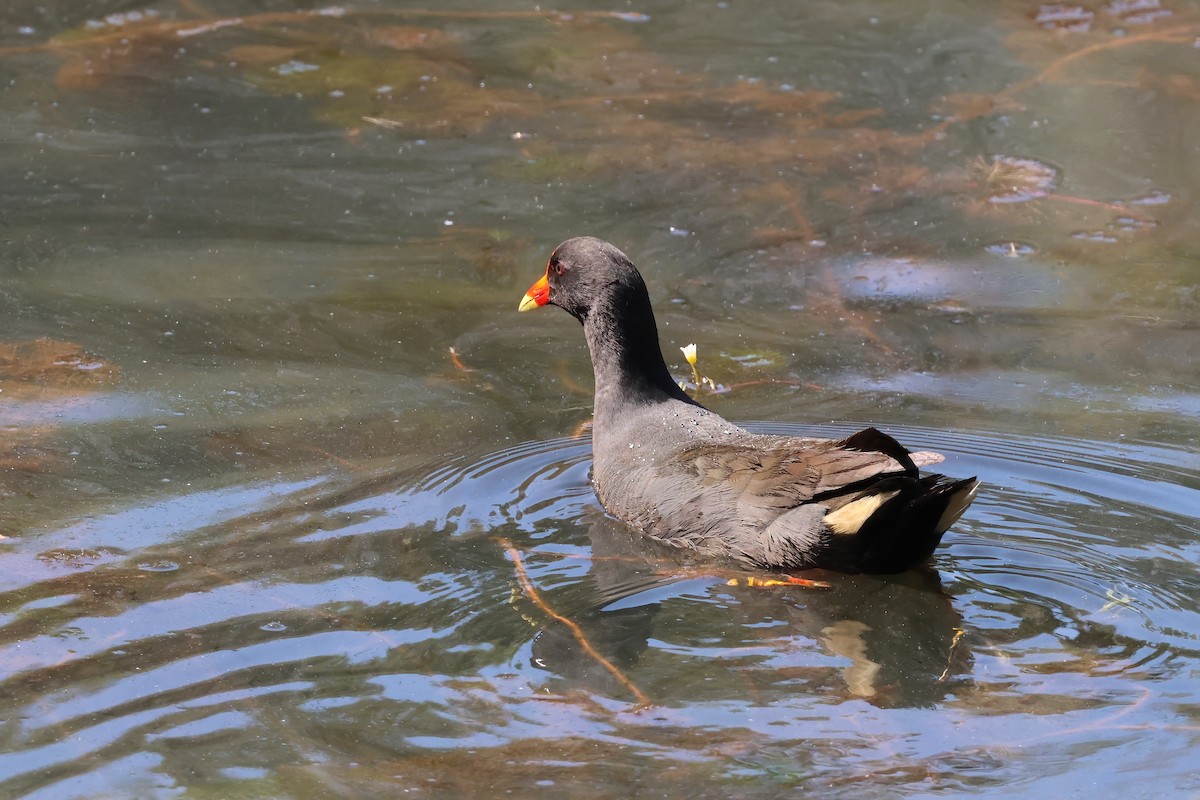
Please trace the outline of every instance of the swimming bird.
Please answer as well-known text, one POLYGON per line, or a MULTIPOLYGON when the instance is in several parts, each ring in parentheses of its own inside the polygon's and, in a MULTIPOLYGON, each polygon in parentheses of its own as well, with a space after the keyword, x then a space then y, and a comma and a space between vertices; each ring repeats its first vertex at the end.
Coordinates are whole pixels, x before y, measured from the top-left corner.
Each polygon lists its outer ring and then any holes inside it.
POLYGON ((631 260, 614 245, 594 237, 576 237, 563 242, 551 253, 545 273, 520 300, 519 311, 555 304, 581 321, 595 375, 592 482, 602 505, 611 515, 659 541, 693 551, 706 558, 783 571, 823 568, 848 572, 897 573, 928 561, 947 529, 962 515, 977 493, 978 480, 920 473, 920 468, 943 461, 940 453, 908 451, 891 437, 872 427, 840 439, 755 434, 731 423, 691 398, 671 375, 661 353, 656 324, 646 284, 631 260))

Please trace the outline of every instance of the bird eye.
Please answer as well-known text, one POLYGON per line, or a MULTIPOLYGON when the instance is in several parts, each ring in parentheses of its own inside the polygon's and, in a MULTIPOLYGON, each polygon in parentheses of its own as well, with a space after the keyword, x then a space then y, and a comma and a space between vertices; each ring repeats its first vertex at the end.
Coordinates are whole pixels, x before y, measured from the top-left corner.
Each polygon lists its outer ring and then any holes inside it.
POLYGON ((551 265, 554 272, 556 276, 562 276, 564 272, 564 268, 561 262, 555 261, 551 265))

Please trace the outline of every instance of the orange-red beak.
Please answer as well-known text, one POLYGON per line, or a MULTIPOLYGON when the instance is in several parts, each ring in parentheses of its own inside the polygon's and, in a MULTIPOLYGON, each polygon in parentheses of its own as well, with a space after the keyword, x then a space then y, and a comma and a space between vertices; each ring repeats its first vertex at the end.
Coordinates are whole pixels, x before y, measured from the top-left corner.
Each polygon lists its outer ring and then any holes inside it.
POLYGON ((548 273, 530 287, 519 304, 518 311, 526 311, 543 306, 548 303, 550 289, 548 282, 548 273))

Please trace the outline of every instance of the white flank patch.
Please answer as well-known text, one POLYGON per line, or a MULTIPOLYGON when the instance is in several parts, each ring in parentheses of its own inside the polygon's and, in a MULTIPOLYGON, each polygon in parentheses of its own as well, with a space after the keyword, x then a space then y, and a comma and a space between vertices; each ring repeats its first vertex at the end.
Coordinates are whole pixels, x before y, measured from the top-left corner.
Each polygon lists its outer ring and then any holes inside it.
POLYGON ((851 502, 826 515, 823 521, 835 534, 844 535, 856 535, 862 526, 881 505, 899 494, 899 490, 887 493, 870 495, 851 502))

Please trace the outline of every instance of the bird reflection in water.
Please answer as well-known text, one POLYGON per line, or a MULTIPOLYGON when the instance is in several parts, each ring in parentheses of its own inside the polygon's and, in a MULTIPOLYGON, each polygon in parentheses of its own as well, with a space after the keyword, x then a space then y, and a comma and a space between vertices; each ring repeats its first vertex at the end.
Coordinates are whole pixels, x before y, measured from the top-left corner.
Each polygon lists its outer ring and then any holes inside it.
MULTIPOLYGON (((766 692, 783 687, 805 686, 813 693, 863 700, 884 707, 926 706, 941 701, 970 670, 973 658, 961 617, 932 567, 886 577, 819 572, 803 576, 820 580, 816 587, 759 584, 747 573, 687 562, 684 553, 648 540, 597 509, 585 519, 591 544, 590 579, 573 584, 576 591, 587 589, 592 595, 565 597, 565 588, 549 601, 576 623, 590 646, 642 688, 661 685, 694 699, 696 688, 665 674, 646 674, 648 670, 678 672, 694 679, 697 670, 678 659, 702 661, 706 694, 721 697, 720 682, 737 672, 766 692), (646 658, 651 647, 667 651, 667 660, 646 658)), ((533 665, 559 676, 564 687, 615 696, 628 695, 620 680, 579 642, 576 634, 555 620, 546 620, 532 642, 533 665)), ((669 703, 671 699, 646 690, 653 702, 669 703)))

